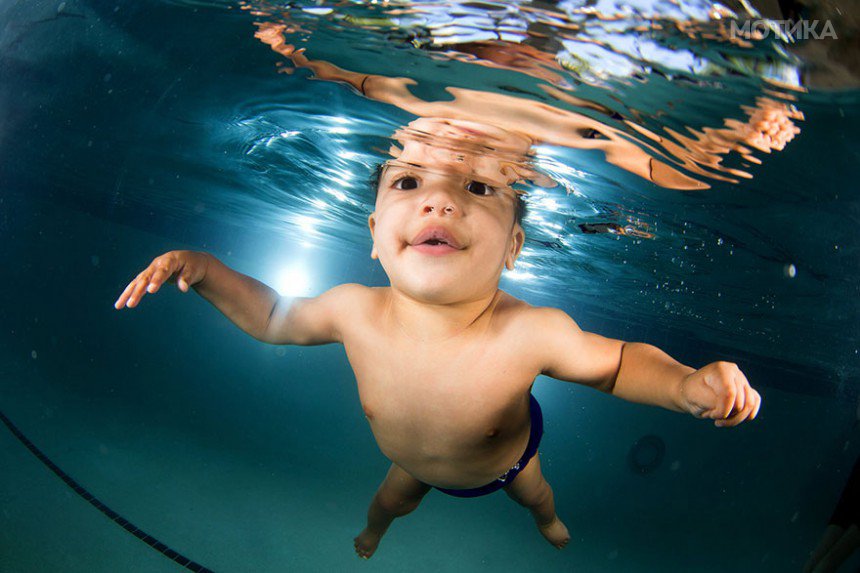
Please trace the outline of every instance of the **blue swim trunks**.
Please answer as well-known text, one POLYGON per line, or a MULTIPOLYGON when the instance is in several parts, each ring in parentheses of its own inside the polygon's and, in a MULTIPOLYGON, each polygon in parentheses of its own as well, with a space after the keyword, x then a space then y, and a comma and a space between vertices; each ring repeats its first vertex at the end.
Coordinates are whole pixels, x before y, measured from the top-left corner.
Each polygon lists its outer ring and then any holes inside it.
POLYGON ((460 497, 476 497, 488 494, 496 491, 511 483, 537 451, 543 432, 543 419, 541 409, 535 397, 530 393, 530 417, 531 423, 529 440, 524 453, 518 462, 504 474, 489 484, 475 488, 467 489, 447 489, 433 486, 440 491, 449 495, 460 497))

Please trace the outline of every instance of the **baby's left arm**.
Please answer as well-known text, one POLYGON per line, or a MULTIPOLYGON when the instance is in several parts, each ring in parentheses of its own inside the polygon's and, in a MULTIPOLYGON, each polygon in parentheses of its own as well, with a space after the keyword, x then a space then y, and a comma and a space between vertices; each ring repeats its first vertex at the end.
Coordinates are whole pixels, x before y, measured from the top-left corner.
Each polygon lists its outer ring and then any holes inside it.
POLYGON ((690 413, 696 417, 714 419, 717 427, 734 426, 756 417, 760 407, 761 398, 735 364, 727 362, 714 362, 698 370, 680 363, 658 348, 648 344, 624 342, 585 332, 563 311, 552 308, 532 308, 529 314, 534 322, 529 330, 536 334, 531 341, 540 361, 542 373, 561 380, 581 383, 630 401, 659 406, 676 411, 690 413))

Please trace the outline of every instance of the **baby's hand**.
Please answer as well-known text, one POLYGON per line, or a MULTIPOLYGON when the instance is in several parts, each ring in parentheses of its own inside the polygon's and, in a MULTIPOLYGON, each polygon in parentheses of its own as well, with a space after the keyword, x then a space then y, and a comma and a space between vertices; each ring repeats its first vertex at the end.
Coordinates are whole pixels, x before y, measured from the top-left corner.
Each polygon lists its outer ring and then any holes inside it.
POLYGON ((181 250, 168 252, 158 257, 127 286, 114 305, 117 310, 126 305, 131 308, 135 307, 141 299, 145 292, 155 293, 165 281, 177 282, 179 289, 183 292, 187 292, 191 286, 203 280, 207 272, 209 258, 207 254, 199 252, 181 250))
POLYGON ((727 362, 714 362, 686 376, 681 383, 681 396, 686 409, 697 418, 708 418, 715 419, 715 425, 719 427, 735 426, 748 419, 752 421, 757 415, 761 402, 761 396, 749 384, 745 376, 735 364, 727 362))

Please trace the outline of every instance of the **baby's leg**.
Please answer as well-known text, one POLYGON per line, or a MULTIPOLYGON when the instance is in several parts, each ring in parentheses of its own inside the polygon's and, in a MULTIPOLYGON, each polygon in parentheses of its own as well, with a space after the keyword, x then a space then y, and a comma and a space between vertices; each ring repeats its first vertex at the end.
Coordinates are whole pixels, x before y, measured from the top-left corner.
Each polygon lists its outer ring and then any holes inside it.
POLYGON ((840 570, 840 566, 860 547, 860 528, 855 524, 851 524, 821 559, 815 565, 812 573, 834 573, 840 570))
POLYGON ((404 516, 414 510, 431 487, 413 477, 393 462, 386 477, 378 489, 371 503, 368 513, 367 526, 354 540, 355 550, 360 557, 367 559, 373 554, 382 536, 395 518, 404 516))
POLYGON ((542 474, 540 467, 539 456, 537 451, 521 472, 514 479, 512 483, 504 487, 507 494, 517 502, 530 510, 540 531, 549 542, 560 549, 566 545, 570 538, 567 528, 556 515, 552 490, 542 474))
POLYGON ((818 545, 812 553, 803 570, 803 573, 813 573, 816 567, 839 540, 845 532, 844 528, 838 525, 833 524, 829 524, 821 538, 818 545))

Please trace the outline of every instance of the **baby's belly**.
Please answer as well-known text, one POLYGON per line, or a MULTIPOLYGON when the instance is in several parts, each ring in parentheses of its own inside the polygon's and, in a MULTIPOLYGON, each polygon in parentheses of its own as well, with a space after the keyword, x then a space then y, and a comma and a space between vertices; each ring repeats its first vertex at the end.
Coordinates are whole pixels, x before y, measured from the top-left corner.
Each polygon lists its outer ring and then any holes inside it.
POLYGON ((483 425, 478 429, 469 425, 465 428, 431 424, 401 423, 396 419, 369 419, 374 435, 383 454, 418 480, 434 486, 457 489, 478 487, 491 482, 503 474, 517 462, 525 451, 529 437, 529 424, 501 427, 483 425))

